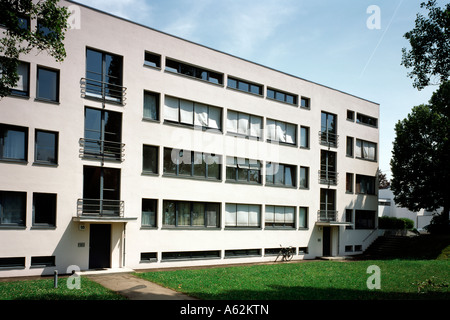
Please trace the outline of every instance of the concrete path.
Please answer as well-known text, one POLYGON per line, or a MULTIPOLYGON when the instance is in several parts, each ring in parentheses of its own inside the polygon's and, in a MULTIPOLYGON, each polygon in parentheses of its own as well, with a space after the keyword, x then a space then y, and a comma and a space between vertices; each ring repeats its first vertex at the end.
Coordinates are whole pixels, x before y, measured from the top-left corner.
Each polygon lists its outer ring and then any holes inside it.
POLYGON ((129 273, 111 273, 109 274, 98 274, 84 275, 94 281, 111 290, 115 291, 131 300, 198 300, 183 294, 137 277, 129 273))

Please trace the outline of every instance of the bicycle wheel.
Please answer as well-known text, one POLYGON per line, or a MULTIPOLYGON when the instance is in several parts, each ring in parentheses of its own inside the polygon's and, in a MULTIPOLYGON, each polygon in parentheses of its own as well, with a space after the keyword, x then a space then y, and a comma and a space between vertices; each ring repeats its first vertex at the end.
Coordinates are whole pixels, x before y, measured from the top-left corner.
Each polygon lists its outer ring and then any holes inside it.
POLYGON ((293 254, 290 250, 285 256, 285 260, 288 261, 289 261, 293 258, 293 254))

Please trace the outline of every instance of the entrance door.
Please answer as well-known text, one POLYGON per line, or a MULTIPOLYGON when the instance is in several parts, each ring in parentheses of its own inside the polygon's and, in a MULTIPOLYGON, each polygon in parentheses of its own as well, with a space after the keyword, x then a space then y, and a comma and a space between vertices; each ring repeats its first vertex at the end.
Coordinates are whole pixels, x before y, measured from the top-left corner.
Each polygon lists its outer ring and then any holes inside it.
POLYGON ((111 248, 111 224, 90 224, 90 240, 89 263, 89 269, 110 268, 111 248))
POLYGON ((323 227, 323 256, 331 256, 331 228, 329 227, 323 227))

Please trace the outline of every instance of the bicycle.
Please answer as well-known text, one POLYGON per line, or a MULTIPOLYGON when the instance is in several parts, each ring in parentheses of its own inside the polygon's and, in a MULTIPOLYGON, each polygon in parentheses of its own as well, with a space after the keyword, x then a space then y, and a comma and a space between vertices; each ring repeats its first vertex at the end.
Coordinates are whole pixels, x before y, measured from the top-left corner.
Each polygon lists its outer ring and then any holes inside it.
POLYGON ((282 257, 281 261, 289 261, 293 258, 294 252, 292 247, 291 246, 287 247, 283 247, 280 245, 281 248, 280 249, 279 253, 276 258, 275 260, 276 262, 281 255, 282 257))

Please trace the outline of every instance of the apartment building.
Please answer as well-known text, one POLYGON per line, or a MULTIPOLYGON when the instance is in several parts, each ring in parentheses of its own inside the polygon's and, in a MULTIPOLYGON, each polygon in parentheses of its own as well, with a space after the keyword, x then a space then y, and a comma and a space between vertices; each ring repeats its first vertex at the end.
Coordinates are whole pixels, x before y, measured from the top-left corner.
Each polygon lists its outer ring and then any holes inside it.
MULTIPOLYGON (((376 237, 378 209, 377 184, 379 137, 379 104, 152 29, 70 1, 61 4, 77 11, 78 27, 67 31, 65 43, 67 58, 60 64, 44 53, 22 56, 19 67, 20 81, 11 94, 0 101, 0 252, 0 277, 51 274, 55 269, 64 274, 75 267, 81 270, 124 267, 138 269, 275 261, 281 246, 294 248, 294 260, 361 253, 376 237)), ((37 25, 32 18, 26 22, 33 29, 37 25)))

